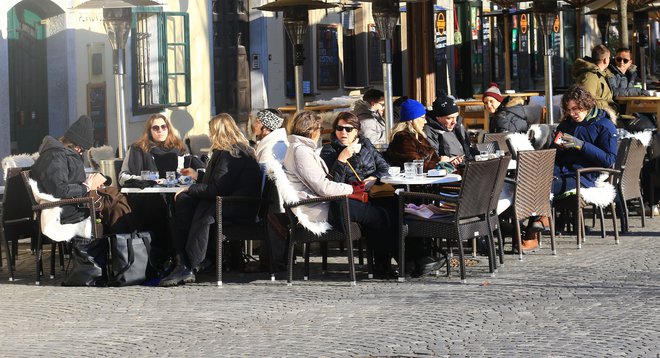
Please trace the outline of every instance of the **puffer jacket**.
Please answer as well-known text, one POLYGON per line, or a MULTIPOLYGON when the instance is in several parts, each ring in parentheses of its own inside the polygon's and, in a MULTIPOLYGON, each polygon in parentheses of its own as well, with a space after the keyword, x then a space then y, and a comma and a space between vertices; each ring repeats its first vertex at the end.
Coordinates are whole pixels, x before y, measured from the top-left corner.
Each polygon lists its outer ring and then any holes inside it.
POLYGON ((406 131, 400 131, 395 134, 386 152, 386 156, 389 162, 392 166, 396 166, 403 167, 404 163, 419 159, 424 160, 424 170, 435 169, 440 161, 440 157, 436 151, 426 138, 421 135, 417 139, 413 133, 406 131))
POLYGON ((378 113, 373 111, 370 104, 363 100, 359 100, 354 103, 352 111, 353 114, 357 116, 360 121, 361 126, 360 131, 360 135, 370 140, 375 145, 382 144, 386 144, 385 121, 378 113))
MULTIPOLYGON (((339 195, 347 195, 352 193, 353 189, 351 185, 330 180, 328 174, 328 169, 324 162, 316 152, 316 143, 312 139, 296 135, 288 135, 289 146, 283 165, 285 173, 293 189, 297 191, 298 198, 302 200, 312 198, 339 195)), ((296 208, 296 213, 300 210, 304 210, 304 212, 311 222, 317 222, 327 221, 329 210, 329 203, 317 203, 319 204, 306 205, 302 208, 296 208)))
POLYGON ((469 160, 473 159, 473 153, 470 152, 470 143, 467 131, 462 123, 462 117, 457 117, 457 123, 453 130, 449 131, 441 124, 431 117, 426 116, 427 122, 424 128, 428 143, 435 149, 439 156, 456 156, 465 155, 466 159, 469 160))
MULTIPOLYGON (((40 156, 31 168, 31 175, 36 181, 40 191, 50 194, 57 198, 62 199, 82 197, 87 194, 87 188, 83 183, 86 179, 83 157, 74 150, 64 146, 60 141, 50 136, 45 136, 39 150, 40 156)), ((62 207, 60 218, 62 224, 75 223, 82 221, 88 214, 88 209, 79 208, 75 205, 68 205, 62 207)))
POLYGON ((613 102, 613 93, 608 81, 609 73, 600 69, 591 59, 590 57, 578 58, 573 65, 573 76, 576 84, 583 86, 586 90, 592 94, 596 100, 597 107, 603 109, 610 107, 611 108, 616 108, 616 106, 613 102))
POLYGON ((528 115, 524 105, 518 105, 507 107, 507 105, 511 97, 507 97, 501 104, 493 115, 490 120, 490 129, 491 133, 509 132, 512 133, 526 133, 528 128, 528 115))
MULTIPOLYGON (((359 135, 357 141, 361 146, 360 151, 353 154, 348 161, 362 180, 370 176, 380 178, 388 174, 389 165, 368 139, 359 135)), ((337 161, 338 156, 346 147, 337 139, 335 134, 331 133, 331 143, 324 145, 320 155, 330 170, 330 174, 335 182, 351 183, 359 180, 348 165, 337 161)))
POLYGON ((614 63, 610 63, 608 69, 611 74, 608 80, 614 96, 639 96, 644 94, 643 89, 634 87, 635 81, 637 77, 637 68, 634 64, 630 66, 625 74, 620 71, 615 65, 614 63))
MULTIPOLYGON (((616 159, 617 147, 617 133, 616 128, 605 110, 594 108, 581 123, 577 123, 569 118, 564 119, 557 128, 558 132, 567 133, 585 142, 581 150, 570 149, 562 150, 558 150, 555 162, 554 176, 569 175, 575 175, 576 171, 581 168, 592 167, 603 167, 608 168, 612 167, 616 159)), ((587 173, 582 177, 581 186, 586 188, 594 186, 596 180, 600 174, 596 173, 587 173)))

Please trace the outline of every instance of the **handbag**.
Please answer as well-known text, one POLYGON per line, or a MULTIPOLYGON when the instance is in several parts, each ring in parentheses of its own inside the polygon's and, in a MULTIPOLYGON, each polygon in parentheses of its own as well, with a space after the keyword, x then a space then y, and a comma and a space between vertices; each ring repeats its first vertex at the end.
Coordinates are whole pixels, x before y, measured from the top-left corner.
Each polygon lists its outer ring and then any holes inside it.
POLYGON ((78 237, 74 237, 71 241, 72 248, 70 258, 69 265, 72 265, 70 272, 67 267, 66 278, 62 284, 65 286, 87 286, 98 287, 107 286, 108 281, 107 277, 108 247, 108 240, 105 238, 95 238, 89 239, 78 237))
POLYGON ((151 250, 151 232, 131 232, 133 233, 116 234, 110 237, 110 247, 111 263, 109 279, 112 286, 120 286, 137 285, 141 284, 146 280, 149 263, 149 257, 151 250))
POLYGON ((371 187, 369 191, 368 190, 369 197, 374 198, 380 198, 393 197, 395 194, 395 189, 392 185, 385 183, 378 183, 380 184, 375 184, 371 187))

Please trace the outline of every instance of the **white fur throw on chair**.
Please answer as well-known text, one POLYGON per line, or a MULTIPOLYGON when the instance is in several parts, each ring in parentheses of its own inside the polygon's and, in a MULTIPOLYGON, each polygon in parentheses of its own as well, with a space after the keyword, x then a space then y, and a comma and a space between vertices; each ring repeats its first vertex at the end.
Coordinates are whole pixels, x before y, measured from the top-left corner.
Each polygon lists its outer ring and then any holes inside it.
POLYGON ((31 167, 35 162, 40 153, 36 152, 32 154, 23 154, 11 155, 6 157, 2 159, 3 178, 6 182, 6 179, 9 168, 24 168, 31 167))
POLYGON ((100 161, 103 160, 114 159, 115 157, 114 150, 111 146, 105 145, 103 146, 90 148, 86 153, 86 158, 88 162, 87 164, 92 168, 96 170, 100 170, 100 161))
MULTIPOLYGON (((275 184, 279 194, 285 204, 294 204, 299 202, 298 193, 291 185, 280 163, 276 161, 270 161, 265 164, 266 172, 268 176, 275 184)), ((317 222, 311 221, 304 211, 304 207, 298 207, 294 211, 298 220, 303 227, 315 234, 319 236, 332 228, 332 226, 327 222, 317 222)))
MULTIPOLYGON (((86 238, 92 238, 92 224, 90 216, 79 223, 69 224, 61 224, 60 219, 62 208, 57 207, 41 210, 40 226, 42 234, 54 241, 69 241, 75 236, 86 238)), ((42 203, 52 202, 60 200, 49 194, 43 193, 39 191, 36 181, 30 179, 29 183, 36 201, 41 204, 42 203)))
POLYGON ((601 175, 596 182, 595 187, 587 188, 581 188, 580 193, 583 199, 589 204, 594 205, 598 207, 604 207, 611 204, 615 200, 616 196, 616 191, 615 187, 611 184, 605 181, 608 175, 601 175))
POLYGON ((622 137, 625 138, 635 138, 639 140, 642 144, 645 147, 647 147, 651 144, 653 132, 649 131, 631 132, 629 132, 625 131, 622 137))
POLYGON ((506 136, 509 143, 512 147, 510 150, 516 153, 520 151, 535 150, 528 138, 527 134, 521 133, 511 133, 506 136))

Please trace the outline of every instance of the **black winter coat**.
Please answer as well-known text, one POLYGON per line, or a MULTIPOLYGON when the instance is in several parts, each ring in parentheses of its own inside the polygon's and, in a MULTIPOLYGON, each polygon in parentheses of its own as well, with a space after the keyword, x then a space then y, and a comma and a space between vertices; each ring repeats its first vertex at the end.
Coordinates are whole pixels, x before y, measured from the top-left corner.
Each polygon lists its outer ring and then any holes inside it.
MULTIPOLYGON (((262 174, 256 159, 242 152, 238 158, 232 156, 226 151, 214 150, 205 174, 200 182, 191 185, 188 191, 188 195, 199 199, 193 219, 193 224, 188 235, 186 245, 186 252, 193 266, 197 266, 205 258, 211 225, 215 223, 215 196, 237 196, 260 197, 261 192, 262 174)), ((252 204, 230 203, 223 203, 223 222, 250 223, 256 218, 257 208, 252 204)))
MULTIPOLYGON (((362 145, 359 152, 354 154, 348 161, 356 171, 362 180, 370 176, 380 178, 388 174, 389 165, 372 144, 369 139, 359 136, 357 141, 362 145)), ((348 165, 342 163, 336 160, 345 147, 336 137, 333 132, 331 135, 331 143, 324 145, 320 155, 329 169, 329 174, 334 182, 351 183, 359 180, 358 179, 348 165)))
POLYGON ((607 69, 612 73, 608 80, 614 96, 635 96, 646 95, 642 88, 638 88, 634 87, 637 76, 637 67, 633 65, 629 67, 625 74, 618 69, 612 61, 607 69))
POLYGON ((470 148, 470 142, 467 131, 462 123, 462 117, 459 116, 456 124, 453 130, 449 131, 436 120, 431 117, 427 117, 427 122, 424 127, 424 131, 427 137, 428 143, 435 149, 439 156, 448 156, 448 157, 464 155, 466 160, 473 160, 473 154, 470 148))
MULTIPOLYGON (((74 150, 64 146, 60 141, 50 136, 46 136, 43 140, 39 151, 40 155, 31 170, 31 176, 37 181, 40 191, 50 194, 57 198, 62 199, 81 197, 87 195, 87 187, 82 184, 86 179, 83 157, 74 150)), ((62 224, 81 222, 88 214, 88 209, 79 208, 75 205, 63 206, 60 218, 62 224)))
POLYGON ((506 106, 510 97, 507 97, 500 105, 490 120, 490 129, 491 133, 509 132, 512 133, 526 133, 528 129, 528 123, 527 121, 528 115, 524 106, 523 105, 519 105, 508 107, 506 106))

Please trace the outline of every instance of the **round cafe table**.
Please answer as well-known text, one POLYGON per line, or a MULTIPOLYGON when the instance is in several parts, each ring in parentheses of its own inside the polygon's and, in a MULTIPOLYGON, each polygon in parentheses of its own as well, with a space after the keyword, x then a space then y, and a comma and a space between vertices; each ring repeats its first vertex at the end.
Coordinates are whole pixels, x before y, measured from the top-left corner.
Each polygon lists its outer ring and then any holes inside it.
POLYGON ((461 181, 461 176, 457 174, 449 174, 445 176, 427 176, 426 174, 422 176, 405 177, 404 173, 393 176, 387 176, 380 178, 381 182, 393 185, 419 185, 442 184, 446 184, 453 183, 461 181))

